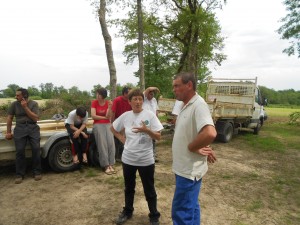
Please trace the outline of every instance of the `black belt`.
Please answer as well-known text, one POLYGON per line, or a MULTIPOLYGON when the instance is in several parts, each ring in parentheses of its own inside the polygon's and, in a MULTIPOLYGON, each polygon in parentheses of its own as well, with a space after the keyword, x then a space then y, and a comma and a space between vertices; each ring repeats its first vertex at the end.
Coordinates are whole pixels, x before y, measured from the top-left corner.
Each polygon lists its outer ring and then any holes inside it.
POLYGON ((30 121, 27 121, 23 122, 19 122, 16 124, 37 124, 37 122, 30 121))

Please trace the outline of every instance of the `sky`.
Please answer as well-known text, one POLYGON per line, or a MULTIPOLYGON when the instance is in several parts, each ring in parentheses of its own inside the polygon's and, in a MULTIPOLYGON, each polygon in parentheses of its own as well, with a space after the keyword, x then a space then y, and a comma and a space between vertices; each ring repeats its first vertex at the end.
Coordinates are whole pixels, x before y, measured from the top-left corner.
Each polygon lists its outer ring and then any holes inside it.
MULTIPOLYGON (((34 86, 38 88, 41 83, 51 83, 55 86, 69 88, 76 86, 81 90, 91 91, 94 85, 100 84, 104 86, 109 85, 109 72, 107 63, 104 43, 100 26, 94 12, 94 8, 88 0, 19 0, 9 1, 0 1, 0 90, 4 89, 10 84, 16 84, 22 87, 34 86)), ((288 56, 281 51, 289 45, 287 40, 281 40, 279 35, 276 31, 280 26, 279 20, 286 15, 285 7, 281 0, 228 0, 222 11, 216 13, 222 27, 222 35, 226 37, 224 52, 227 56, 227 60, 223 62, 221 67, 213 65, 211 67, 213 77, 224 78, 251 78, 258 77, 258 84, 276 90, 282 90, 289 89, 300 90, 300 60, 295 56, 288 56)), ((113 40, 112 44, 117 72, 117 82, 123 85, 129 82, 135 84, 139 81, 133 74, 138 68, 138 64, 124 65, 125 58, 122 54, 124 43, 121 38, 116 39, 111 32, 113 40)))

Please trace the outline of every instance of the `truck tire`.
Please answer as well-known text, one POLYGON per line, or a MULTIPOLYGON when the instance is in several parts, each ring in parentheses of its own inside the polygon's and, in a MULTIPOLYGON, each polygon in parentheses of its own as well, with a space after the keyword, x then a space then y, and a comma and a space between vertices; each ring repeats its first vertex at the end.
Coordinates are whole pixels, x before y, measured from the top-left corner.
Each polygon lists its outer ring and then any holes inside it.
POLYGON ((258 135, 262 125, 260 119, 259 122, 258 122, 256 127, 254 128, 254 132, 252 132, 256 135, 258 135))
POLYGON ((228 143, 232 138, 234 131, 232 124, 229 122, 224 122, 226 123, 222 123, 218 126, 221 126, 217 129, 221 131, 222 132, 218 133, 218 140, 224 143, 228 143))
POLYGON ((73 163, 73 159, 71 149, 71 145, 68 139, 64 139, 59 141, 51 148, 49 155, 48 160, 51 169, 57 172, 64 172, 71 171, 77 168, 78 166, 73 163))

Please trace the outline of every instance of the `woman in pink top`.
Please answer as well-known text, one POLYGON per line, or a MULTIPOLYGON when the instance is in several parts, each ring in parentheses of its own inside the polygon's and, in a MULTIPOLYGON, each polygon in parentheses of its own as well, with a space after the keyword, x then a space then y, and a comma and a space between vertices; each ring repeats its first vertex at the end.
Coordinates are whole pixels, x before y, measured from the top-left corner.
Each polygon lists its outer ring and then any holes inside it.
POLYGON ((107 90, 103 88, 99 88, 96 93, 96 98, 98 99, 92 101, 91 108, 91 115, 94 120, 93 128, 93 132, 95 139, 99 155, 99 159, 100 165, 104 170, 105 173, 109 175, 115 173, 113 166, 115 163, 115 147, 113 134, 111 133, 110 128, 111 124, 110 121, 112 113, 111 108, 112 102, 104 99, 107 97, 107 90))

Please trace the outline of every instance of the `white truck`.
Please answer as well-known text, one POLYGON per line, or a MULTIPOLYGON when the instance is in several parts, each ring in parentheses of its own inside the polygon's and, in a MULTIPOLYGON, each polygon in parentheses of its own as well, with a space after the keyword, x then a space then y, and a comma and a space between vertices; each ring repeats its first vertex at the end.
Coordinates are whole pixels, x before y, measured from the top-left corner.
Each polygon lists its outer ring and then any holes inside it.
MULTIPOLYGON (((40 139, 41 152, 41 156, 43 160, 43 163, 47 162, 53 171, 59 172, 73 171, 78 165, 73 164, 73 162, 71 150, 71 146, 68 134, 64 125, 64 120, 56 121, 58 120, 42 120, 37 122, 40 127, 41 141, 40 139)), ((0 161, 8 161, 15 160, 15 147, 14 140, 5 140, 6 128, 6 123, 0 123, 0 161)), ((95 144, 93 140, 93 136, 94 135, 90 135, 89 148, 89 163, 93 165, 97 165, 99 163, 97 150, 95 148, 95 144)), ((31 157, 31 148, 28 142, 26 149, 26 157, 31 157)), ((91 134, 92 128, 91 130, 93 120, 89 118, 88 125, 88 132, 91 134)))
MULTIPOLYGON (((243 130, 254 131, 252 132, 257 135, 266 117, 261 96, 260 91, 257 85, 257 78, 253 79, 237 79, 215 78, 211 78, 207 84, 206 101, 208 105, 218 134, 217 139, 225 143, 230 141, 233 135, 239 133, 237 132, 243 130)), ((162 112, 171 112, 175 102, 173 99, 162 99, 159 100, 159 107, 162 112)))

